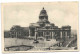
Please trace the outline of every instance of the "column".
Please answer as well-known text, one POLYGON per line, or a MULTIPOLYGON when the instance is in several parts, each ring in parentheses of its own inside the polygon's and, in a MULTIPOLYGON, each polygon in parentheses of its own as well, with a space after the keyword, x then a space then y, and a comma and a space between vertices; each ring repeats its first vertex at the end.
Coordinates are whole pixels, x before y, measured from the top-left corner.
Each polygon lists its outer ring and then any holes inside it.
POLYGON ((52 32, 52 40, 53 38, 53 30, 52 32))
POLYGON ((60 38, 62 38, 62 30, 60 33, 60 38))
POLYGON ((66 35, 65 35, 67 38, 67 32, 66 30, 66 35))
POLYGON ((43 32, 43 38, 44 36, 44 30, 43 32))
POLYGON ((44 34, 44 40, 45 38, 45 30, 43 34, 44 34))
POLYGON ((51 36, 50 36, 52 40, 52 30, 51 32, 51 36))
POLYGON ((30 36, 30 28, 29 30, 29 38, 30 36))
POLYGON ((37 32, 35 27, 35 38, 37 41, 37 35, 36 37, 37 32))
POLYGON ((67 33, 67 37, 69 38, 69 30, 67 33))
POLYGON ((51 33, 53 32, 50 32, 50 39, 52 39, 52 34, 51 33))
POLYGON ((64 38, 64 32, 62 30, 62 38, 64 38))
POLYGON ((16 33, 16 39, 17 37, 17 31, 16 33))
POLYGON ((69 38, 71 38, 71 29, 69 32, 69 38))
POLYGON ((37 32, 35 30, 35 38, 37 41, 37 35, 36 37, 37 32))

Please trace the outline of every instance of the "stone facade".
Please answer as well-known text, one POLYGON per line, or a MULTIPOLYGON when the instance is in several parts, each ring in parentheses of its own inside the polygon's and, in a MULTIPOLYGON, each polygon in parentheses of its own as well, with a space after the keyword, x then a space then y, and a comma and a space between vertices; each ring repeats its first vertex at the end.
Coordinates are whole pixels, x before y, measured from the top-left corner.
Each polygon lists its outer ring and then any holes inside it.
POLYGON ((48 16, 46 10, 43 8, 40 13, 39 17, 39 21, 36 23, 31 23, 29 27, 23 27, 16 25, 11 28, 9 33, 11 38, 12 36, 13 38, 16 37, 25 37, 23 36, 28 37, 32 38, 30 37, 36 38, 49 39, 53 39, 54 38, 58 39, 62 39, 66 40, 64 39, 68 37, 69 39, 71 36, 71 26, 67 25, 69 26, 62 26, 61 28, 57 28, 59 27, 57 26, 53 23, 50 23, 48 20, 48 16))
POLYGON ((27 27, 21 27, 18 25, 13 26, 10 30, 9 35, 10 33, 10 37, 15 38, 24 38, 22 37, 26 38, 24 37, 29 36, 29 28, 27 27))
POLYGON ((58 28, 58 25, 57 27, 54 23, 50 23, 48 20, 48 16, 46 10, 43 8, 40 13, 39 17, 39 21, 36 23, 31 23, 29 27, 29 37, 34 37, 48 39, 54 39, 52 38, 61 39, 66 39, 64 38, 69 37, 70 39, 71 35, 71 26, 67 25, 69 26, 63 26, 60 28, 58 28))

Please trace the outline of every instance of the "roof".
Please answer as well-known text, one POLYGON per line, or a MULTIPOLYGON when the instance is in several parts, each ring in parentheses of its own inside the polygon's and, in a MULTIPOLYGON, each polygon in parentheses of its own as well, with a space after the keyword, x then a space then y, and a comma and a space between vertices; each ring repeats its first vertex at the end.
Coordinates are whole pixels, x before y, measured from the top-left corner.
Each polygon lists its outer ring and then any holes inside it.
POLYGON ((40 20, 36 23, 51 23, 47 20, 40 20))
POLYGON ((25 30, 29 30, 29 27, 21 27, 25 30))
POLYGON ((41 26, 37 23, 31 23, 30 26, 36 27, 40 27, 41 26))
POLYGON ((4 32, 11 32, 8 30, 4 30, 4 32))
POLYGON ((51 26, 51 24, 45 24, 45 26, 51 26))
POLYGON ((72 27, 68 25, 64 25, 66 26, 62 26, 62 28, 65 27, 72 27))

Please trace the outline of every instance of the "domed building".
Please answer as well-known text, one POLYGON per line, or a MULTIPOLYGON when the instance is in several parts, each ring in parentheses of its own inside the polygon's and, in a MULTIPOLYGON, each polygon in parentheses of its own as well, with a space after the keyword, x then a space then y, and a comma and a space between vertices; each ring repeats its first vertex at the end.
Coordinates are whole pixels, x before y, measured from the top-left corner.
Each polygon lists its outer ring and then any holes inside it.
POLYGON ((40 13, 38 22, 36 23, 31 23, 29 27, 29 37, 37 37, 37 39, 41 38, 46 39, 54 39, 52 38, 60 39, 68 37, 71 37, 71 26, 67 25, 69 26, 62 26, 61 28, 57 28, 59 27, 57 26, 53 23, 50 23, 48 20, 48 16, 46 10, 45 11, 44 6, 40 13))

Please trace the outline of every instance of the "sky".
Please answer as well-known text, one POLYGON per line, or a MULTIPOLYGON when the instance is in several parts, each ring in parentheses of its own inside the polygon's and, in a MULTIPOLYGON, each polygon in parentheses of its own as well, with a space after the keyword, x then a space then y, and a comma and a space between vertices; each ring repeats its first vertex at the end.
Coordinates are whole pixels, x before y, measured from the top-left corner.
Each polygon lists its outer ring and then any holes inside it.
POLYGON ((31 3, 25 2, 23 3, 10 3, 2 4, 2 16, 3 22, 4 30, 10 30, 10 28, 14 25, 19 25, 23 27, 27 27, 31 24, 29 23, 35 23, 39 20, 39 16, 41 9, 42 11, 43 6, 44 8, 47 12, 48 16, 48 20, 52 23, 54 23, 56 26, 61 27, 66 25, 70 25, 71 27, 71 29, 76 29, 77 31, 78 27, 78 18, 79 18, 78 14, 79 16, 78 11, 78 2, 43 2, 35 3, 37 2, 31 3))

